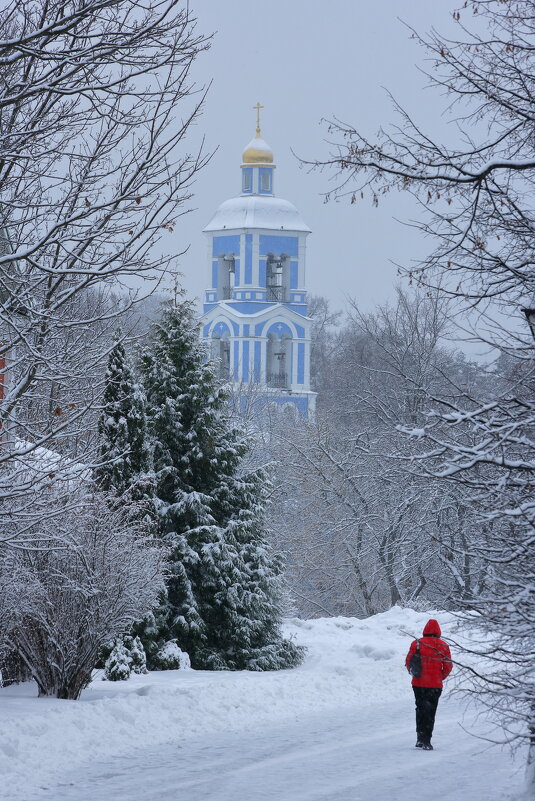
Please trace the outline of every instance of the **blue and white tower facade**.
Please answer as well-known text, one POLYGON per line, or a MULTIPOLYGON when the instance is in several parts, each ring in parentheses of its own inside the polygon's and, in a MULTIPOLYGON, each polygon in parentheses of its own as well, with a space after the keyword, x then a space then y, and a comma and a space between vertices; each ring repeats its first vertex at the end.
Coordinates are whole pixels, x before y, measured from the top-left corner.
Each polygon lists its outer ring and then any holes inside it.
POLYGON ((261 137, 258 116, 256 134, 243 153, 241 171, 241 194, 222 203, 204 231, 208 239, 211 284, 204 294, 203 335, 213 357, 219 361, 221 374, 240 387, 254 385, 252 396, 295 408, 305 420, 314 415, 316 393, 310 391, 310 339, 311 321, 308 316, 305 277, 306 239, 311 232, 292 203, 274 196, 275 165, 272 150, 261 137))

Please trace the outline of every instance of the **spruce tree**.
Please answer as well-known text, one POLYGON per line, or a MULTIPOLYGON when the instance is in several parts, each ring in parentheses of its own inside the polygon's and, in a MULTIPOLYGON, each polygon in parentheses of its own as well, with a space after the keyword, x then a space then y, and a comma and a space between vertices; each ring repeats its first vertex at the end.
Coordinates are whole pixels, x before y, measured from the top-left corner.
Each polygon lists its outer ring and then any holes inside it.
POLYGON ((264 470, 246 470, 242 464, 250 446, 247 439, 229 420, 226 390, 220 386, 198 336, 198 328, 189 302, 166 304, 160 322, 154 328, 141 363, 147 400, 147 419, 152 440, 156 497, 161 533, 170 550, 167 595, 163 609, 159 610, 161 641, 175 640, 190 656, 193 668, 228 669, 276 669, 298 664, 302 653, 294 644, 283 639, 280 632, 280 560, 273 555, 264 536, 263 515, 269 484, 264 470))
POLYGON ((146 661, 146 654, 141 639, 137 636, 127 635, 123 637, 123 644, 130 659, 131 673, 144 674, 148 673, 146 661))
MULTIPOLYGON (((100 465, 93 472, 98 489, 108 494, 108 501, 112 507, 117 502, 123 509, 127 506, 130 520, 143 520, 145 526, 155 532, 157 528, 157 518, 154 507, 154 487, 145 409, 145 396, 141 383, 137 381, 122 341, 118 338, 109 354, 105 380, 102 411, 98 423, 99 443, 98 456, 100 465)), ((149 615, 146 619, 135 624, 130 635, 125 635, 124 645, 134 672, 146 672, 145 649, 156 653, 158 645, 152 641, 154 634, 151 625, 153 616, 149 615), (137 644, 132 654, 128 647, 137 644)), ((114 666, 114 673, 120 673, 122 668, 114 666)), ((105 650, 99 660, 106 657, 105 650)))
POLYGON ((111 681, 116 681, 127 680, 131 674, 131 658, 125 646, 122 642, 117 642, 113 648, 105 664, 103 679, 111 681))
POLYGON ((143 502, 152 496, 149 472, 150 456, 147 437, 144 394, 141 386, 135 379, 123 344, 119 339, 110 351, 105 379, 105 385, 102 410, 98 425, 99 439, 99 465, 95 470, 95 479, 100 489, 122 497, 127 492, 132 501, 143 502))

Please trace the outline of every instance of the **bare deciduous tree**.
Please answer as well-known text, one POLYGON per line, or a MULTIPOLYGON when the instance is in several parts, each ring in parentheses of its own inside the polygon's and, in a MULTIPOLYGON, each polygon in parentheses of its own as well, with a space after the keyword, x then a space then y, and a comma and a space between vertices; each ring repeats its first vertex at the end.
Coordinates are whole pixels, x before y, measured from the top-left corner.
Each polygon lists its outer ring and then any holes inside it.
POLYGON ((56 512, 55 516, 45 515, 34 527, 29 548, 4 548, 0 553, 0 637, 2 644, 21 658, 42 695, 76 699, 88 684, 100 649, 116 637, 121 635, 153 608, 163 587, 161 572, 162 548, 154 546, 144 534, 142 526, 115 505, 112 509, 103 495, 89 495, 85 489, 73 491, 68 506, 52 492, 48 491, 48 503, 56 512))
POLYGON ((278 488, 281 498, 272 511, 272 526, 277 533, 279 546, 287 553, 292 589, 304 614, 372 614, 398 603, 454 604, 454 597, 467 597, 484 581, 486 573, 465 547, 475 520, 459 487, 446 492, 433 475, 414 476, 409 465, 418 449, 397 428, 409 425, 411 430, 422 431, 426 411, 440 406, 430 401, 430 392, 459 396, 467 380, 473 380, 473 367, 459 354, 445 347, 443 339, 448 327, 446 303, 426 294, 398 290, 397 301, 365 314, 353 303, 348 321, 329 346, 328 366, 321 370, 326 383, 320 386, 318 419, 310 425, 285 427, 276 438, 280 460, 278 488))
POLYGON ((453 14, 462 29, 457 39, 447 39, 434 31, 427 37, 415 36, 431 58, 430 84, 446 94, 456 127, 450 144, 427 134, 406 110, 397 107, 398 121, 373 141, 351 126, 334 121, 329 129, 341 142, 326 163, 339 172, 339 193, 356 197, 369 191, 376 205, 384 191, 397 190, 411 193, 421 205, 420 229, 435 240, 435 250, 423 262, 406 271, 421 284, 437 287, 456 302, 458 309, 477 313, 473 335, 500 348, 516 365, 507 381, 496 375, 494 397, 465 395, 445 402, 440 413, 430 418, 421 430, 428 447, 418 455, 423 472, 445 482, 460 483, 479 519, 478 532, 470 550, 494 572, 494 588, 471 598, 469 609, 478 612, 487 636, 479 649, 491 659, 492 670, 478 682, 490 707, 501 711, 507 740, 529 742, 528 781, 532 791, 535 784, 535 681, 532 667, 535 654, 535 509, 532 498, 535 489, 533 347, 527 327, 520 326, 523 305, 532 305, 535 287, 535 208, 533 203, 535 178, 533 97, 534 85, 535 2, 529 0, 477 0, 453 14), (478 25, 471 32, 464 20, 470 9, 478 13, 478 25))
POLYGON ((91 463, 93 442, 86 435, 86 413, 97 404, 101 388, 97 366, 105 361, 109 345, 93 334, 136 303, 142 293, 131 289, 134 279, 150 288, 156 284, 177 252, 171 235, 188 209, 193 177, 207 160, 200 143, 189 153, 186 142, 203 100, 205 91, 196 89, 190 74, 194 59, 210 42, 196 30, 195 21, 179 0, 46 0, 16 0, 3 9, 0 29, 0 361, 5 385, 0 402, 0 469, 0 499, 12 498, 13 470, 6 466, 44 444, 66 453, 75 441, 78 460, 91 463), (96 307, 79 300, 91 291, 101 293, 104 301, 96 307), (105 296, 115 291, 113 309, 105 296), (63 402, 54 402, 58 392, 63 402))

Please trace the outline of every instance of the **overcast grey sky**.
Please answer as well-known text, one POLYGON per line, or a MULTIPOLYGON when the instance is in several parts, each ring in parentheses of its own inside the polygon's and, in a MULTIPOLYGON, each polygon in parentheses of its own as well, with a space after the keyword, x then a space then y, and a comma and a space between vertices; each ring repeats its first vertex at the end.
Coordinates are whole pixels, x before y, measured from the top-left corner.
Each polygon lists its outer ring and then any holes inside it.
POLYGON ((308 173, 291 153, 292 149, 305 159, 327 156, 327 129, 320 125, 321 118, 335 115, 371 133, 394 117, 384 86, 423 123, 435 132, 446 122, 439 119, 440 99, 427 88, 418 67, 424 64, 425 54, 413 40, 399 18, 423 32, 432 26, 451 31, 453 3, 448 0, 371 0, 271 0, 262 3, 255 0, 191 0, 190 5, 203 32, 215 32, 211 50, 200 55, 193 74, 200 84, 213 80, 204 113, 197 123, 196 134, 206 134, 207 149, 219 149, 195 184, 194 212, 181 220, 174 232, 177 250, 189 242, 191 250, 179 260, 184 286, 190 296, 201 296, 207 282, 206 244, 202 231, 221 202, 240 193, 240 154, 255 132, 255 113, 251 108, 259 100, 265 107, 262 113, 262 135, 273 149, 277 166, 275 194, 294 203, 313 232, 308 241, 307 266, 307 287, 310 293, 326 295, 336 307, 343 307, 345 296, 355 297, 365 309, 391 297, 397 274, 391 260, 407 263, 431 246, 417 232, 399 224, 394 218, 405 218, 412 214, 406 195, 389 195, 376 209, 363 200, 352 206, 344 202, 324 204, 323 194, 332 184, 330 174, 308 173))

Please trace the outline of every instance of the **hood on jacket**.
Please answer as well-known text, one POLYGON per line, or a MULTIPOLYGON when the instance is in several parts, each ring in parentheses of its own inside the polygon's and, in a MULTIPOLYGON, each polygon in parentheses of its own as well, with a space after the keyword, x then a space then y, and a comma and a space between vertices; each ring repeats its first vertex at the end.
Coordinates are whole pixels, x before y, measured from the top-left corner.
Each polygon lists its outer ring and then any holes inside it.
POLYGON ((423 630, 423 636, 435 636, 440 637, 441 633, 441 629, 438 621, 434 619, 430 619, 425 626, 423 630))

